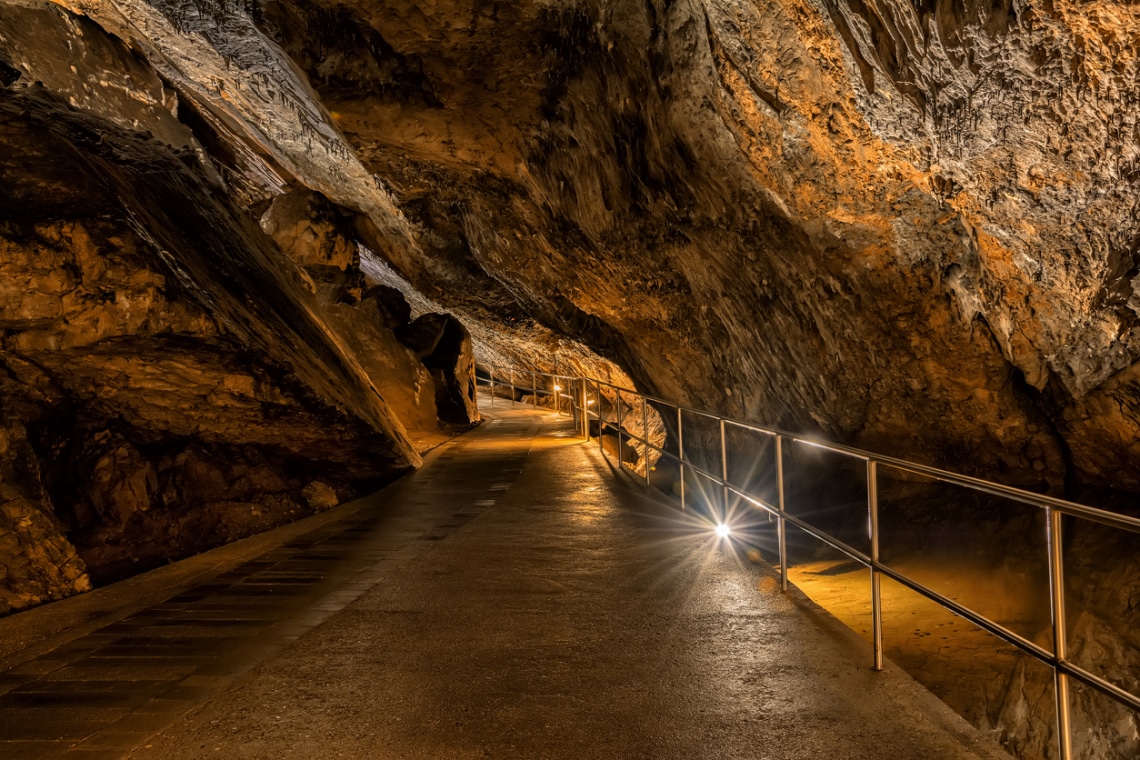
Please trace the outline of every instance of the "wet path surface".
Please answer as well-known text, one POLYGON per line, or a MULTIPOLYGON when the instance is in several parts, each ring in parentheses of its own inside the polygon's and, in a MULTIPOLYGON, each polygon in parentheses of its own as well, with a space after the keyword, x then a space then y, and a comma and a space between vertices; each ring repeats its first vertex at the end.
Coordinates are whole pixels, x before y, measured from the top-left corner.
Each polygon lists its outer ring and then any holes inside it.
MULTIPOLYGON (((798 598, 781 596, 769 574, 741 564, 669 507, 649 499, 632 478, 615 477, 595 446, 580 446, 564 417, 499 407, 487 425, 441 448, 422 469, 375 496, 283 533, 287 540, 257 539, 255 550, 227 547, 199 573, 165 592, 137 584, 157 600, 117 616, 102 607, 76 637, 58 633, 14 652, 0 652, 0 693, 0 758, 278 758, 999 758, 1005 756, 899 671, 872 674, 866 647, 851 633, 798 598)), ((103 591, 61 604, 96 604, 103 591)), ((0 643, 14 625, 0 620, 0 643)))

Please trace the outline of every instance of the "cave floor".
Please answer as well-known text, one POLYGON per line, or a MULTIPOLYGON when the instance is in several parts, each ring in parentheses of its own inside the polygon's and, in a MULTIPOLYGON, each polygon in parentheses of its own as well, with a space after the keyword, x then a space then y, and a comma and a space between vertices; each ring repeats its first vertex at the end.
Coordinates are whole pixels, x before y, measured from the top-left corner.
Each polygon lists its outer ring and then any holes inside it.
POLYGON ((88 594, 0 620, 0 758, 176 758, 734 758, 809 759, 1006 758, 1002 752, 899 669, 871 672, 869 648, 857 635, 795 591, 783 596, 769 570, 736 560, 701 524, 648 494, 635 478, 615 475, 596 445, 582 445, 566 418, 497 402, 482 427, 433 451, 423 468, 364 500, 88 594))

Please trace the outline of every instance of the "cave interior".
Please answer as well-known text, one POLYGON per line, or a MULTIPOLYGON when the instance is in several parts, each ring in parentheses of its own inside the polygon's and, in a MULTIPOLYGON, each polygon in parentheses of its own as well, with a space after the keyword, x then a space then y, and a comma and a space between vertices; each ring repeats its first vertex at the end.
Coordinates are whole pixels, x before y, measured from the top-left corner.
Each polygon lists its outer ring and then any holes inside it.
MULTIPOLYGON (((64 598, 346 503, 413 471, 433 448, 480 423, 477 388, 495 368, 597 379, 679 404, 1136 517, 1140 480, 1140 5, 1116 0, 546 0, 7 0, 0 12, 0 616, 64 598)), ((1000 584, 1043 573, 1041 511, 893 472, 881 496, 897 561, 956 558, 1000 584)), ((1140 685, 1140 557, 1134 535, 1066 517, 1065 559, 1074 638, 1108 652, 1126 687, 1140 685)), ((788 501, 854 542, 865 528, 865 476, 860 467, 801 450, 791 452, 788 501)), ((740 432, 726 442, 735 473, 761 494, 774 490, 770 444, 740 432)), ((685 481, 674 465, 629 448, 628 466, 671 494, 685 481)), ((677 452, 677 427, 664 405, 652 406, 652 425, 627 430, 677 452)), ((718 431, 692 423, 685 454, 715 467, 718 431)), ((1031 758, 1049 737, 1008 731, 1006 745, 1031 758)), ((1018 707, 1009 697, 970 719, 998 726, 1018 707)), ((1097 739, 1127 758, 1138 746, 1123 727, 1097 739)), ((797 562, 828 562, 810 542, 795 545, 797 562)), ((539 403, 525 383, 506 391, 498 398, 539 403)), ((596 410, 611 417, 625 401, 601 392, 596 410)))

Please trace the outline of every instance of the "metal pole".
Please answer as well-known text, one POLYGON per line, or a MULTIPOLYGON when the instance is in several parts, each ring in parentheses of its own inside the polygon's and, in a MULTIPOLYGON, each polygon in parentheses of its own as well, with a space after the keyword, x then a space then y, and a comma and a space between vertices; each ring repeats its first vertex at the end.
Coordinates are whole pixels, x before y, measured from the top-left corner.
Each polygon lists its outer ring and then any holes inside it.
POLYGON ((494 372, 493 368, 489 368, 490 386, 491 399, 490 400, 489 406, 493 407, 495 394, 494 392, 495 388, 494 387, 494 372))
POLYGON ((598 438, 600 450, 604 457, 603 432, 602 409, 602 403, 601 382, 596 380, 595 385, 597 393, 597 404, 598 408, 597 412, 598 422, 598 438))
POLYGON ((511 402, 511 406, 514 406, 515 402, 515 396, 516 392, 515 385, 515 372, 513 368, 510 371, 511 402))
POLYGON ((872 612, 873 624, 873 670, 883 671, 883 642, 881 592, 881 579, 878 567, 880 560, 879 537, 879 520, 877 476, 877 462, 868 459, 867 470, 867 484, 872 567, 871 572, 872 612))
POLYGON ((582 422, 584 439, 589 440, 589 384, 587 379, 583 378, 581 382, 582 402, 582 422))
POLYGON ((1071 719, 1068 676, 1057 667, 1067 659, 1067 632, 1065 610, 1062 531, 1062 514, 1051 507, 1045 507, 1047 526, 1047 544, 1049 556, 1049 576, 1053 633, 1055 694, 1056 700, 1059 753, 1060 760, 1071 760, 1072 754, 1071 719))
POLYGON ((646 398, 642 396, 642 421, 643 425, 642 436, 645 442, 644 446, 645 466, 645 478, 647 488, 650 484, 650 450, 648 434, 648 426, 647 422, 648 418, 647 412, 648 402, 646 398))
POLYGON ((686 494, 685 481, 684 458, 682 409, 678 406, 677 413, 678 456, 679 463, 680 485, 680 498, 682 511, 686 508, 686 494))
POLYGON ((537 382, 537 378, 536 373, 532 370, 532 396, 533 404, 536 409, 539 405, 538 403, 537 382))
POLYGON ((589 424, 590 420, 589 397, 589 379, 583 379, 584 409, 584 434, 587 440, 589 439, 589 424))
POLYGON ((788 588, 788 563, 786 543, 786 531, 784 515, 785 509, 785 491, 783 449, 783 436, 776 435, 776 453, 778 496, 778 508, 779 512, 777 524, 778 544, 781 573, 781 588, 785 593, 788 588))
POLYGON ((617 395, 617 410, 616 414, 617 424, 618 450, 618 463, 619 469, 623 467, 624 463, 623 454, 622 429, 623 414, 622 413, 622 399, 620 390, 617 395))
POLYGON ((584 439, 588 442, 589 436, 588 396, 588 380, 582 377, 579 383, 581 394, 580 398, 581 404, 581 413, 580 422, 584 439))
POLYGON ((571 407, 574 416, 575 430, 579 435, 581 432, 582 418, 583 394, 581 391, 581 383, 579 379, 575 379, 571 381, 570 387, 571 407))
POLYGON ((720 438, 720 442, 722 466, 722 479, 723 483, 722 492, 722 512, 721 519, 727 522, 729 515, 729 490, 727 485, 728 481, 728 467, 726 437, 726 422, 724 418, 719 418, 720 438))

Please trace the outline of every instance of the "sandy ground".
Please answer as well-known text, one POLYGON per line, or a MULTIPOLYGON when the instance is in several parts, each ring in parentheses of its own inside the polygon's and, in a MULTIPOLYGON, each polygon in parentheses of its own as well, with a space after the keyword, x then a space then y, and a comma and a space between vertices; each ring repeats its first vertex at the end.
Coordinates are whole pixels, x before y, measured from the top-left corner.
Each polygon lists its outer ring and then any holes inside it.
MULTIPOLYGON (((887 657, 973 724, 998 738, 995 717, 1009 689, 1015 666, 1028 657, 1001 640, 890 579, 883 579, 882 588, 884 651, 887 657)), ((936 557, 916 558, 892 563, 892 567, 959 602, 984 612, 1002 625, 1034 639, 1049 622, 1042 618, 1042 602, 1017 582, 1006 582, 1001 573, 936 557)), ((790 567, 789 579, 798 589, 869 642, 871 637, 870 571, 855 562, 840 560, 819 560, 790 567)), ((1048 722, 1053 720, 1052 713, 1040 717, 1048 722)))

